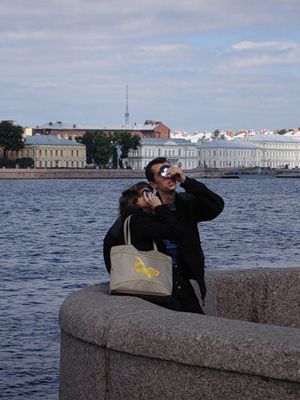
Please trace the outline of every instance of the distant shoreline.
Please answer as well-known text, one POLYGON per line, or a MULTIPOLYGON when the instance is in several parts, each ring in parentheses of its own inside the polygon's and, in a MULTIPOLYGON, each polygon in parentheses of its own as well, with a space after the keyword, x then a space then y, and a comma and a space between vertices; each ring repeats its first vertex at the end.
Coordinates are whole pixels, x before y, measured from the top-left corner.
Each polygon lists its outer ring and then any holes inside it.
MULTIPOLYGON (((0 180, 8 179, 146 179, 145 174, 145 170, 115 169, 53 169, 18 169, 4 168, 0 170, 0 180)), ((187 170, 185 172, 189 177, 198 178, 220 178, 225 175, 229 177, 233 169, 211 169, 205 170, 202 168, 197 168, 199 169, 187 170)), ((278 170, 266 168, 261 168, 261 175, 268 175, 277 176, 282 174, 286 176, 292 174, 299 173, 299 170, 292 170, 282 169, 278 170)), ((241 168, 239 169, 234 169, 238 171, 238 175, 260 175, 253 169, 249 169, 241 168)))

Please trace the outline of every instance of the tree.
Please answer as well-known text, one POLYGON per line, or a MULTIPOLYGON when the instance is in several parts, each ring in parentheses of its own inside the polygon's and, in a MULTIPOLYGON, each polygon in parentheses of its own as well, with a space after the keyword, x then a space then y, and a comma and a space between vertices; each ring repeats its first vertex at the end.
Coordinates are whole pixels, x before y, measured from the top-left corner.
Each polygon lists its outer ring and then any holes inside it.
POLYGON ((17 151, 21 150, 24 146, 22 134, 23 134, 23 129, 22 127, 18 125, 14 125, 11 123, 7 121, 2 121, 0 124, 0 145, 3 149, 3 157, 6 158, 7 156, 8 151, 12 150, 17 151))
POLYGON ((98 165, 107 165, 112 158, 114 168, 117 168, 118 158, 119 160, 119 166, 123 167, 121 160, 128 157, 128 153, 131 148, 136 148, 140 139, 137 135, 132 136, 130 132, 116 131, 113 133, 107 133, 104 131, 91 131, 80 137, 76 138, 77 141, 86 145, 87 153, 87 160, 88 164, 94 163, 98 165), (120 160, 118 154, 118 148, 121 152, 120 160))
POLYGON ((90 164, 94 163, 98 165, 106 165, 109 161, 112 155, 113 148, 111 144, 111 135, 106 133, 102 131, 88 131, 83 136, 75 138, 77 141, 85 145, 86 145, 87 159, 87 163, 90 164))
POLYGON ((111 135, 113 147, 113 164, 115 168, 117 165, 118 160, 117 149, 119 147, 121 151, 121 155, 119 161, 119 165, 121 168, 123 167, 122 160, 128 157, 129 150, 132 149, 136 149, 140 141, 140 137, 137 135, 133 135, 129 132, 116 131, 111 135))
POLYGON ((220 134, 220 130, 216 130, 213 132, 212 139, 218 139, 220 134))
POLYGON ((24 158, 22 158, 16 159, 16 164, 21 168, 30 168, 34 167, 34 160, 32 158, 28 157, 24 158))
POLYGON ((282 130, 278 130, 278 134, 282 135, 286 133, 288 131, 285 129, 280 129, 282 130))

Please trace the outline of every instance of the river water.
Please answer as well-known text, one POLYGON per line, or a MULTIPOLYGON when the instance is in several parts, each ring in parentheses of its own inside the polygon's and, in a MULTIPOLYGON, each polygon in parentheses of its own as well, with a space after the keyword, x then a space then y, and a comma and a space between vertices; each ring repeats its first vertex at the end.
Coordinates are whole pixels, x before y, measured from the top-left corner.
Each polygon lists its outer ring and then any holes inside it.
MULTIPOLYGON (((102 243, 104 236, 118 214, 117 204, 121 191, 136 181, 130 180, 2 180, 0 184, 1 207, 0 211, 1 329, 1 370, 0 397, 7 399, 58 399, 60 331, 58 324, 58 314, 60 306, 67 295, 86 286, 108 280, 108 276, 103 264, 102 243)), ((236 179, 207 179, 203 181, 209 188, 222 196, 226 204, 224 211, 216 220, 200 224, 202 244, 206 257, 207 269, 225 269, 273 267, 300 267, 300 179, 279 179, 261 176, 236 179)))

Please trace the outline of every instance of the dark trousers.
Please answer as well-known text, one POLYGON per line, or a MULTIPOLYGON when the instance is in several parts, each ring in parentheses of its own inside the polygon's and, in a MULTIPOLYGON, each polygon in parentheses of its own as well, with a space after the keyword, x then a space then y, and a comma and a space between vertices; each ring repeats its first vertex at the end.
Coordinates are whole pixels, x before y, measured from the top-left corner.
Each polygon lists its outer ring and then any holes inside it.
POLYGON ((204 314, 204 313, 199 303, 198 297, 196 295, 192 285, 189 279, 182 274, 173 274, 173 290, 170 302, 164 306, 169 309, 177 311, 197 313, 200 314, 204 314))

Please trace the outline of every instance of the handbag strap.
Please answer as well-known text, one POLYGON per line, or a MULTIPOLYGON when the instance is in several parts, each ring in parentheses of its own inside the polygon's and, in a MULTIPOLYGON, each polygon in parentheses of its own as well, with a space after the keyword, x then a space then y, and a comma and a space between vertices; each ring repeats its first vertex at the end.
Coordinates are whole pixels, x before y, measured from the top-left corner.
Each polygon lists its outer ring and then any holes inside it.
MULTIPOLYGON (((126 218, 124 222, 123 230, 124 236, 124 241, 126 245, 131 245, 131 239, 130 224, 130 220, 132 216, 132 214, 126 218)), ((152 240, 153 246, 153 248, 156 252, 157 250, 157 245, 154 239, 152 240)))
POLYGON ((132 214, 125 219, 123 227, 124 241, 126 245, 131 244, 131 240, 130 225, 130 220, 132 216, 132 214))

